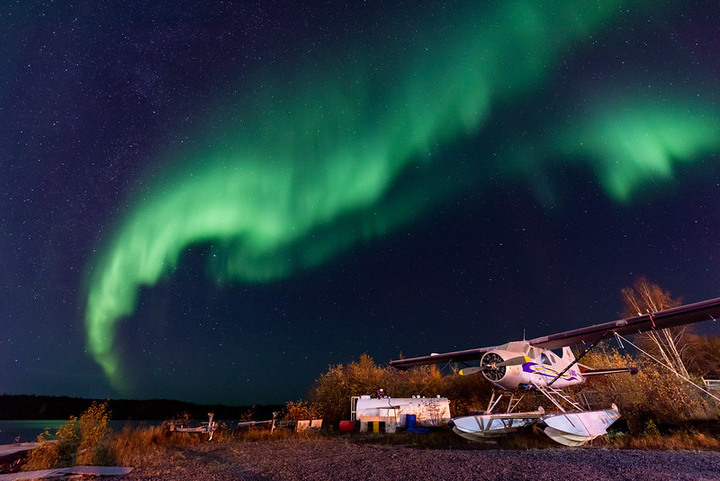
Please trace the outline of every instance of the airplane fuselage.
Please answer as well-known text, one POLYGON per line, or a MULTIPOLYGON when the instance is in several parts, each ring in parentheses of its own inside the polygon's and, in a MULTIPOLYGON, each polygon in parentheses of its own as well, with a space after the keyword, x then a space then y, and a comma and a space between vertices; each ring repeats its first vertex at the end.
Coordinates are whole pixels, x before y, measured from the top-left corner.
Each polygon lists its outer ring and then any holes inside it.
POLYGON ((481 365, 485 368, 482 372, 486 379, 498 388, 505 390, 550 386, 554 388, 561 388, 582 383, 584 379, 577 365, 567 368, 576 360, 569 347, 563 348, 563 355, 559 356, 552 351, 533 347, 523 341, 516 341, 500 346, 487 352, 481 359, 481 365))

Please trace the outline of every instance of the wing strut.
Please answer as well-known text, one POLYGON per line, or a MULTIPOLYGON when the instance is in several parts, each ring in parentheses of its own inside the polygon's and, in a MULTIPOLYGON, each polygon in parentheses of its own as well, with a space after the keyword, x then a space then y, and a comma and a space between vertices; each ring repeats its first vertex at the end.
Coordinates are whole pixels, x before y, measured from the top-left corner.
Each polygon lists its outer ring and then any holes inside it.
POLYGON ((597 345, 601 341, 606 337, 609 331, 606 331, 601 337, 594 341, 592 345, 586 350, 563 370, 549 383, 548 382, 548 387, 553 385, 552 384, 556 381, 572 367, 576 364, 597 345))

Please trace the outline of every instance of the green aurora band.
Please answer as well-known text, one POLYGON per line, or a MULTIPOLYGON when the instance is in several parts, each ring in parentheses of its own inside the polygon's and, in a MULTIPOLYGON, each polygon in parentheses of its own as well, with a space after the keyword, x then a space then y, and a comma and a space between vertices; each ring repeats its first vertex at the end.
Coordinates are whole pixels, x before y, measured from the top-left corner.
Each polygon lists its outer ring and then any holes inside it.
MULTIPOLYGON (((209 245, 208 275, 217 281, 269 282, 322 263, 356 243, 376 237, 410 221, 457 191, 458 185, 442 185, 437 174, 453 167, 441 164, 439 152, 454 142, 482 131, 493 109, 523 97, 546 82, 559 58, 612 21, 620 2, 599 2, 591 8, 584 2, 559 2, 549 9, 529 1, 507 3, 493 11, 463 11, 441 21, 433 32, 407 27, 406 36, 416 50, 404 50, 378 36, 371 56, 360 40, 346 52, 329 52, 315 68, 300 66, 292 76, 285 72, 258 73, 254 88, 244 90, 232 107, 219 111, 209 134, 198 133, 193 139, 196 149, 166 156, 173 167, 136 202, 111 241, 89 268, 86 322, 88 349, 117 389, 124 387, 115 337, 117 321, 133 314, 140 286, 151 286, 175 269, 184 250, 193 245, 209 245)), ((612 110, 597 109, 595 114, 566 128, 559 126, 553 145, 537 137, 538 152, 508 160, 504 175, 510 180, 536 159, 560 155, 587 160, 610 195, 622 202, 648 176, 671 173, 674 160, 690 160, 702 152, 717 148, 718 116, 680 104, 669 112, 664 106, 652 104, 625 109, 619 118, 612 110)), ((483 165, 466 167, 466 189, 480 187, 470 174, 483 165)))

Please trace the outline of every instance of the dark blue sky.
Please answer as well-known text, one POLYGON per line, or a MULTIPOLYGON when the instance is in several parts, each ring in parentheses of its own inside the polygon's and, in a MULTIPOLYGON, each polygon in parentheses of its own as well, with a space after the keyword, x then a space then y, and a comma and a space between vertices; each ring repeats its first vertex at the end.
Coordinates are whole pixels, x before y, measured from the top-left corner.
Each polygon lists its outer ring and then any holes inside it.
POLYGON ((720 10, 717 1, 687 5, 617 3, 601 15, 580 5, 547 9, 520 1, 490 8, 474 2, 446 3, 423 9, 407 4, 309 2, 301 8, 282 2, 81 4, 18 2, 0 8, 0 393, 175 399, 233 404, 274 403, 300 398, 328 365, 353 361, 366 352, 382 364, 402 353, 409 356, 501 343, 614 319, 622 310, 620 290, 642 275, 689 302, 718 296, 720 176, 719 89, 720 10), (129 314, 108 317, 106 348, 120 369, 112 376, 96 360, 100 355, 88 343, 88 299, 127 237, 151 205, 173 210, 157 216, 140 236, 141 252, 152 251, 163 225, 213 217, 213 209, 195 211, 214 190, 195 193, 222 161, 229 180, 262 192, 255 197, 229 196, 226 202, 243 212, 253 211, 255 222, 229 233, 227 217, 177 243, 156 280, 136 280, 148 265, 128 263, 125 288, 136 295, 129 314), (231 270, 237 255, 258 270, 252 275, 231 270), (264 230, 266 220, 283 219, 274 238, 264 230), (256 170, 268 173, 261 188, 252 183, 256 170), (311 203, 315 213, 312 217, 298 206, 311 203), (248 168, 246 153, 260 159, 248 168))

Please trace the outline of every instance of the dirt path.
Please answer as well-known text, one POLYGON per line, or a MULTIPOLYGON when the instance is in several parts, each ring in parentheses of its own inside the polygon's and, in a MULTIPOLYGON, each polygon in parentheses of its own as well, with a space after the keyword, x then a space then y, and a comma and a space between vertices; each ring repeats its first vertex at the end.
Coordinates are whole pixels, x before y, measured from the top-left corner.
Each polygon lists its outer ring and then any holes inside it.
POLYGON ((617 450, 600 448, 531 450, 527 451, 418 449, 412 447, 359 444, 345 439, 331 439, 302 439, 214 444, 170 448, 166 454, 147 464, 139 466, 129 475, 119 479, 128 481, 173 480, 339 480, 343 481, 366 480, 487 480, 576 481, 593 480, 720 480, 720 453, 714 452, 617 450))

